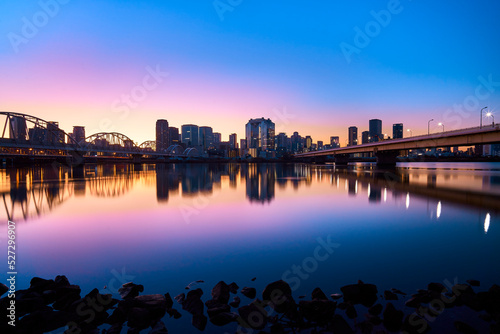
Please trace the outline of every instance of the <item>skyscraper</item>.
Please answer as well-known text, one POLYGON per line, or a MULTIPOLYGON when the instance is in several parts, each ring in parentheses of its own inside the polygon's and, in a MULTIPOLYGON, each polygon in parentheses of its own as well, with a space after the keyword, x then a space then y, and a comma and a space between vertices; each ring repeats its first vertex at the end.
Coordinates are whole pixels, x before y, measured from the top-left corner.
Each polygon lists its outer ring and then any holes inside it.
POLYGON ((348 128, 348 146, 353 146, 358 144, 358 130, 356 126, 352 126, 348 128))
POLYGON ((191 124, 181 125, 181 142, 188 146, 186 147, 191 147, 198 146, 199 144, 199 130, 197 125, 191 124))
POLYGON ((292 145, 292 152, 301 152, 303 147, 302 144, 302 138, 296 130, 290 138, 290 141, 292 145))
POLYGON ((373 119, 369 120, 369 129, 370 141, 373 142, 377 142, 383 139, 382 130, 382 121, 379 119, 373 119))
POLYGON ((169 146, 170 145, 169 136, 169 125, 167 120, 163 119, 160 119, 156 121, 156 151, 159 152, 165 152, 169 146))
POLYGON ((199 139, 199 144, 202 148, 205 151, 212 147, 213 147, 213 129, 210 127, 206 126, 202 126, 200 127, 199 128, 199 134, 198 141, 199 139))
POLYGON ((260 119, 251 119, 246 125, 246 135, 247 145, 249 149, 254 148, 258 148, 264 151, 274 149, 275 125, 270 119, 258 118, 260 119))
POLYGON ((369 143, 370 141, 369 131, 363 131, 362 134, 362 144, 369 143))
POLYGON ((306 136, 305 139, 305 148, 309 150, 311 149, 312 143, 312 137, 310 136, 306 136))
POLYGON ((83 142, 85 139, 85 127, 83 126, 74 126, 73 129, 73 139, 78 143, 83 142))
POLYGON ((235 133, 231 134, 230 133, 229 140, 229 145, 230 149, 237 149, 238 147, 237 138, 237 134, 235 133))
POLYGON ((178 145, 180 142, 179 129, 175 127, 169 127, 169 141, 170 145, 178 145))
POLYGON ((15 116, 10 118, 10 125, 9 134, 10 134, 9 138, 12 139, 21 140, 25 140, 26 138, 27 133, 26 120, 22 117, 15 116))
POLYGON ((403 123, 395 123, 397 124, 393 124, 393 139, 402 138, 403 138, 403 123))
POLYGON ((340 147, 340 141, 338 136, 331 136, 330 139, 330 144, 331 148, 335 148, 340 147))
POLYGON ((213 132, 213 143, 215 148, 218 149, 219 149, 221 142, 221 133, 215 132, 213 132))

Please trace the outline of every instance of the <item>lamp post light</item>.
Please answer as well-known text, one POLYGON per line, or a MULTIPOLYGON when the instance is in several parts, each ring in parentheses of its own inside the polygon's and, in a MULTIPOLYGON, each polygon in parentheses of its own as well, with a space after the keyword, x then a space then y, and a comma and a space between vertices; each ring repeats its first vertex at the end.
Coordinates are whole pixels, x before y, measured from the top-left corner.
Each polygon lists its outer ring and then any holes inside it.
POLYGON ((482 124, 483 112, 484 109, 489 108, 487 107, 488 106, 484 107, 480 110, 480 128, 482 128, 482 124))
POLYGON ((430 119, 428 122, 428 136, 430 133, 430 122, 434 121, 434 119, 430 119))
POLYGON ((495 122, 494 124, 494 116, 492 112, 489 112, 485 115, 488 117, 492 117, 492 124, 494 127, 495 122))
POLYGON ((407 132, 410 132, 410 137, 414 136, 412 134, 412 130, 411 129, 407 129, 407 132))
POLYGON ((442 132, 444 132, 444 124, 440 122, 440 123, 437 124, 440 126, 442 126, 442 132))

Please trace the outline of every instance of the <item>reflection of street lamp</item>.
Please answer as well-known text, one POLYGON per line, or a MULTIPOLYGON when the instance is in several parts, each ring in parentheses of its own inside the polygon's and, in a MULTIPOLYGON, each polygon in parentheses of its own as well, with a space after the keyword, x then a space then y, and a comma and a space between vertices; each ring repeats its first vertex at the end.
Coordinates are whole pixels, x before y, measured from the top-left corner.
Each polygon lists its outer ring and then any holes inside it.
POLYGON ((482 111, 487 108, 489 107, 486 107, 488 106, 484 107, 480 110, 480 128, 482 127, 482 123, 483 113, 482 111))
POLYGON ((438 122, 438 126, 442 126, 442 130, 444 133, 444 124, 440 122, 439 124, 438 122))
POLYGON ((428 122, 428 136, 430 133, 430 122, 433 121, 434 121, 434 119, 430 119, 428 122))
POLYGON ((410 137, 414 136, 412 134, 412 130, 411 129, 407 129, 407 132, 410 132, 410 137))
POLYGON ((492 117, 492 124, 494 127, 494 117, 492 112, 489 112, 485 115, 488 117, 492 117))

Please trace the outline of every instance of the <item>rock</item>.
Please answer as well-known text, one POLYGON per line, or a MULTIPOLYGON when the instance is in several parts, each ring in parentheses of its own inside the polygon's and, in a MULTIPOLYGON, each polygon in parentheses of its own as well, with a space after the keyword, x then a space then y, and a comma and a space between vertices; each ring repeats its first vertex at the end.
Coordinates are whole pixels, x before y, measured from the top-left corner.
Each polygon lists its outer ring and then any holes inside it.
POLYGON ((433 291, 439 293, 443 293, 447 291, 447 290, 443 284, 439 283, 432 282, 434 283, 428 283, 428 291, 433 291))
POLYGON ((228 285, 230 292, 230 293, 235 294, 238 292, 239 286, 234 282, 233 282, 228 285))
POLYGON ((165 325, 162 321, 158 321, 154 326, 152 329, 148 334, 168 334, 168 330, 167 330, 165 325))
POLYGON ((402 326, 403 322, 404 313, 400 310, 396 310, 392 303, 388 302, 390 303, 387 303, 386 307, 383 313, 383 323, 387 330, 396 332, 400 330, 402 326))
POLYGON ((374 325, 368 321, 365 320, 357 324, 356 327, 364 334, 371 334, 373 331, 374 325))
POLYGON ((105 334, 120 334, 123 326, 120 324, 113 324, 109 329, 102 333, 105 334))
POLYGON ((331 323, 328 329, 334 333, 346 334, 355 333, 343 317, 337 314, 336 313, 333 318, 331 323))
POLYGON ((473 328, 469 325, 461 321, 455 321, 454 324, 455 328, 461 333, 470 334, 476 334, 479 332, 473 328))
POLYGON ((414 313, 407 316, 406 317, 403 324, 402 333, 413 334, 423 334, 427 333, 431 329, 427 320, 414 313))
POLYGON ((133 307, 139 307, 147 310, 150 312, 152 320, 157 321, 161 319, 165 315, 166 311, 166 299, 164 295, 160 294, 154 294, 150 295, 146 295, 138 296, 132 299, 133 307))
POLYGON ((251 279, 251 281, 255 281, 256 279, 256 277, 255 277, 251 279))
POLYGON ((224 326, 228 324, 237 320, 238 316, 238 314, 230 312, 223 312, 215 315, 209 318, 211 323, 212 323, 217 326, 224 326))
POLYGON ((391 288, 391 291, 397 294, 403 295, 407 295, 406 293, 401 291, 401 290, 395 288, 391 288))
POLYGON ((319 287, 318 287, 314 289, 311 295, 313 300, 328 300, 327 296, 324 293, 319 287))
POLYGON ((144 291, 144 289, 143 285, 138 285, 133 283, 133 282, 129 282, 124 284, 118 289, 118 293, 119 293, 122 299, 129 299, 137 297, 139 293, 144 291))
POLYGON ((200 298, 203 294, 203 291, 199 288, 195 290, 193 290, 188 292, 186 298, 182 304, 182 308, 192 314, 192 315, 203 314, 204 309, 204 305, 200 298))
POLYGON ((382 321, 379 316, 375 316, 370 314, 366 314, 365 316, 367 320, 368 321, 374 325, 377 326, 381 324, 382 322, 382 321))
POLYGON ((380 304, 375 304, 375 305, 369 308, 368 311, 371 315, 377 316, 382 312, 383 308, 384 307, 380 304))
POLYGON ((63 275, 58 275, 54 280, 55 285, 59 287, 68 286, 70 285, 70 283, 67 277, 63 275))
POLYGON ((165 296, 166 304, 166 308, 168 309, 173 307, 173 301, 169 293, 166 293, 165 296))
POLYGON ((477 287, 481 286, 480 285, 480 281, 476 280, 466 280, 466 282, 472 286, 477 287))
POLYGON ((186 294, 182 293, 178 295, 173 298, 180 304, 184 304, 183 303, 185 300, 185 295, 186 294))
POLYGON ((212 298, 212 299, 217 301, 218 302, 223 304, 227 304, 229 300, 230 294, 230 289, 228 285, 224 282, 220 280, 214 287, 211 292, 212 298))
POLYGON ((242 320, 242 325, 249 328, 260 330, 264 328, 267 323, 267 313, 264 308, 258 308, 254 303, 248 304, 250 305, 243 306, 238 309, 238 312, 242 320))
POLYGON ((349 304, 345 302, 342 302, 338 304, 337 307, 342 310, 346 310, 347 308, 350 304, 349 304))
POLYGON ((331 294, 330 297, 335 300, 340 299, 342 296, 342 294, 341 294, 335 293, 337 294, 331 294))
POLYGON ((292 296, 292 292, 290 286, 284 280, 281 280, 268 284, 264 290, 262 295, 265 302, 269 302, 272 308, 279 313, 283 313, 291 310, 296 308, 296 304, 292 296))
POLYGON ((192 318, 192 325, 197 329, 201 331, 202 331, 205 329, 207 322, 207 318, 205 315, 201 314, 194 314, 192 318))
POLYGON ((50 279, 51 280, 44 279, 37 277, 33 277, 30 282, 30 289, 37 292, 41 292, 45 290, 53 289, 55 288, 55 284, 54 280, 50 279))
POLYGON ((76 316, 68 312, 58 311, 54 311, 51 307, 45 306, 40 309, 33 312, 23 317, 16 323, 17 331, 13 332, 22 333, 41 333, 50 332, 64 326, 70 322, 76 320, 76 316))
POLYGON ((61 286, 56 288, 56 297, 55 295, 56 300, 52 305, 54 309, 59 310, 65 310, 71 307, 74 302, 80 300, 80 294, 81 290, 78 285, 70 285, 66 286, 61 286))
POLYGON ((376 286, 372 284, 366 284, 361 282, 357 284, 347 285, 341 288, 344 297, 344 301, 349 303, 353 305, 361 304, 367 307, 371 306, 376 302, 377 298, 377 293, 378 291, 376 286))
POLYGON ((0 296, 1 296, 7 292, 9 291, 9 289, 5 284, 1 283, 0 284, 0 296))
POLYGON ((241 289, 241 293, 245 296, 251 299, 254 299, 256 296, 256 289, 254 288, 249 287, 245 287, 241 289))
POLYGON ((174 317, 174 319, 178 319, 182 316, 176 309, 170 308, 168 310, 167 308, 167 313, 168 313, 170 317, 174 317))
POLYGON ((384 292, 384 296, 385 300, 398 300, 398 298, 396 294, 395 293, 388 290, 385 290, 384 292))
POLYGON ((207 306, 207 313, 210 318, 218 314, 226 312, 230 312, 230 306, 226 304, 216 303, 209 303, 210 307, 207 306))
POLYGON ((349 319, 353 319, 357 318, 357 312, 353 305, 349 305, 346 310, 346 314, 349 319))
POLYGON ((130 327, 138 329, 144 329, 150 326, 153 320, 150 313, 147 309, 135 307, 134 307, 130 310, 129 314, 127 324, 130 327))
POLYGON ((306 320, 314 322, 323 323, 330 321, 335 313, 336 307, 336 302, 331 301, 327 300, 315 300, 311 301, 299 301, 299 312, 306 320))
POLYGON ((229 303, 230 306, 234 308, 235 308, 239 307, 241 300, 238 296, 235 296, 233 299, 233 301, 229 303))

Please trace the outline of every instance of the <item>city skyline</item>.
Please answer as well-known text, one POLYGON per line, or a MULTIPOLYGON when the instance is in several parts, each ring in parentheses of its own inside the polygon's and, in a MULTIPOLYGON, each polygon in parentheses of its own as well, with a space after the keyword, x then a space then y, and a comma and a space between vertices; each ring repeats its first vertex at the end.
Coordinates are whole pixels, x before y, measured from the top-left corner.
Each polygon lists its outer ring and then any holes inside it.
POLYGON ((452 6, 427 2, 394 1, 326 4, 294 1, 284 6, 260 2, 243 2, 222 12, 210 2, 194 4, 172 1, 167 4, 152 1, 124 6, 119 1, 91 4, 53 0, 4 4, 0 22, 0 53, 2 60, 0 67, 5 78, 0 84, 1 109, 35 115, 44 119, 58 121, 61 128, 68 129, 75 125, 85 126, 88 134, 107 131, 124 133, 138 142, 154 139, 149 131, 157 119, 165 119, 177 127, 190 123, 211 126, 226 138, 232 133, 244 138, 244 125, 248 119, 261 117, 273 119, 276 124, 276 133, 285 132, 289 135, 296 131, 328 144, 330 136, 339 136, 342 145, 347 138, 347 127, 355 125, 361 133, 368 125, 354 120, 379 118, 384 121, 382 133, 392 134, 392 124, 403 122, 415 135, 427 133, 427 119, 434 119, 431 130, 440 130, 438 123, 445 124, 447 130, 476 126, 479 122, 479 109, 486 106, 494 113, 499 103, 500 65, 494 60, 499 48, 495 33, 500 27, 495 17, 500 5, 489 0, 452 6))

